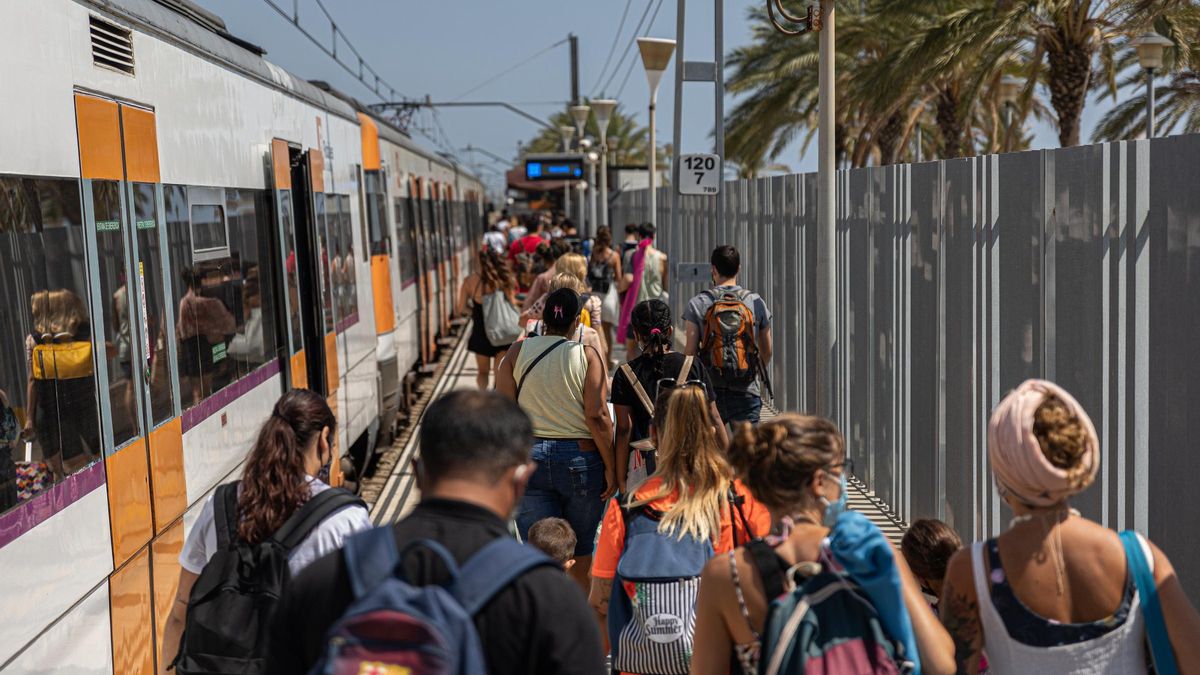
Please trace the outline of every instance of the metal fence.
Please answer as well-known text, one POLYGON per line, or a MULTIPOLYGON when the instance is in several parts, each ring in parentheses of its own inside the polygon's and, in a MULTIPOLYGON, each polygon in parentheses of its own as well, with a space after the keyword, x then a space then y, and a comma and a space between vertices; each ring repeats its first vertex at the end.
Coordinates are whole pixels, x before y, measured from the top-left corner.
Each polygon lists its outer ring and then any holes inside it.
MULTIPOLYGON (((1006 392, 1029 376, 1051 378, 1073 393, 1091 414, 1102 440, 1102 464, 1095 485, 1073 501, 1085 514, 1111 527, 1147 532, 1170 556, 1192 598, 1200 598, 1200 540, 1191 521, 1200 505, 1200 406, 1200 135, 841 171, 837 183, 837 274, 836 413, 861 479, 907 521, 929 516, 947 519, 968 541, 996 535, 1010 518, 989 477, 985 426, 991 409, 1006 392)), ((683 197, 679 232, 671 233, 668 187, 658 196, 660 240, 673 262, 705 262, 714 244, 733 243, 743 254, 742 284, 762 294, 775 313, 773 377, 777 408, 804 411, 814 399, 816 174, 727 181, 727 231, 716 231, 712 197, 683 197)), ((622 194, 610 220, 619 225, 646 219, 647 192, 622 194)), ((671 299, 675 312, 699 287, 681 285, 671 299)))

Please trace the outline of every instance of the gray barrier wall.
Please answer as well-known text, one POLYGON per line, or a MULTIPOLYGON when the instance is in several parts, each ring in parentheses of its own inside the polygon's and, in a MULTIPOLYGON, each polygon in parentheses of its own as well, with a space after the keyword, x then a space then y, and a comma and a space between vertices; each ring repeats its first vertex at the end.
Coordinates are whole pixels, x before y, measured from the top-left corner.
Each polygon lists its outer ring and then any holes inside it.
MULTIPOLYGON (((837 414, 860 478, 908 522, 928 515, 948 520, 968 541, 992 536, 1004 529, 1010 516, 991 484, 986 453, 986 423, 991 409, 1008 390, 1030 376, 1051 378, 1073 393, 1091 414, 1101 438, 1103 458, 1096 484, 1074 501, 1086 515, 1117 529, 1134 527, 1149 534, 1170 556, 1192 598, 1200 598, 1200 539, 1192 522, 1200 507, 1200 389, 1200 135, 841 171, 837 183, 837 414)), ((670 232, 670 188, 661 189, 658 199, 659 242, 673 262, 706 262, 713 245, 732 242, 743 254, 742 284, 763 294, 775 313, 773 378, 777 408, 804 411, 814 399, 813 368, 816 175, 804 174, 727 182, 726 231, 716 231, 712 197, 683 197, 679 233, 670 232)), ((647 192, 622 194, 612 212, 615 225, 646 220, 647 192)), ((682 300, 701 290, 694 285, 677 288, 671 300, 677 316, 682 300)))

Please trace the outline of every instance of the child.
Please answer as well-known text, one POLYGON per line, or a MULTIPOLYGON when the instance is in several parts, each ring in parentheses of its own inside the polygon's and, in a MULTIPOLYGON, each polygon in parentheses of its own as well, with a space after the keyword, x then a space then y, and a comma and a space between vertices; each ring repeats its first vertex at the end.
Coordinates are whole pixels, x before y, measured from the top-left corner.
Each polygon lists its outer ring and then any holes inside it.
POLYGON ((576 561, 573 557, 576 544, 576 535, 567 520, 555 517, 548 517, 535 522, 530 528, 528 534, 528 543, 542 551, 562 565, 564 571, 570 570, 574 565, 576 561))
POLYGON ((938 609, 938 603, 947 566, 950 559, 962 546, 959 536, 948 524, 936 519, 921 519, 913 523, 903 537, 900 546, 903 555, 925 594, 931 596, 930 603, 936 614, 938 609))

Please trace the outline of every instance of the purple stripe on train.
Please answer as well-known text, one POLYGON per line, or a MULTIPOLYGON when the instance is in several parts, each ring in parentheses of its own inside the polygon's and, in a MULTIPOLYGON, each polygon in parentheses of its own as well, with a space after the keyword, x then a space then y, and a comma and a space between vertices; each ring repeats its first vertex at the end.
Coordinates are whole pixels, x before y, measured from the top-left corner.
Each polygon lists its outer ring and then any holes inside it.
POLYGON ((357 312, 354 312, 341 321, 337 323, 335 329, 337 333, 343 333, 351 326, 357 324, 359 320, 359 316, 357 312))
POLYGON ((281 368, 280 360, 277 359, 262 366, 210 396, 197 405, 185 411, 182 416, 182 431, 186 432, 230 404, 235 400, 258 386, 280 372, 281 368))
POLYGON ((98 460, 82 470, 67 477, 44 492, 0 515, 0 548, 2 548, 47 519, 102 485, 105 481, 105 463, 98 460))

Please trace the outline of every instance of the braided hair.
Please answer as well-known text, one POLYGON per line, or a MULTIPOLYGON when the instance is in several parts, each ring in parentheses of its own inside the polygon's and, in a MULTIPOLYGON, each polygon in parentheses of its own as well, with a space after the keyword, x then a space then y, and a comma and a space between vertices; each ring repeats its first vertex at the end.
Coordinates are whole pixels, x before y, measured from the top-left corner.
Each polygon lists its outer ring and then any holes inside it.
POLYGON ((630 319, 631 327, 644 349, 644 356, 650 359, 655 380, 664 377, 663 370, 664 356, 671 350, 672 338, 672 320, 670 307, 660 299, 649 299, 639 303, 633 308, 630 319))

